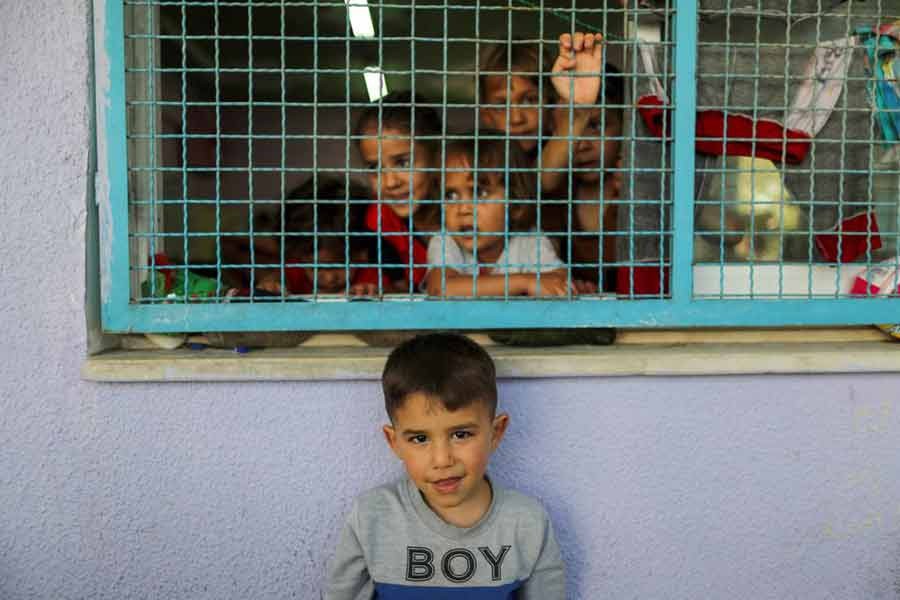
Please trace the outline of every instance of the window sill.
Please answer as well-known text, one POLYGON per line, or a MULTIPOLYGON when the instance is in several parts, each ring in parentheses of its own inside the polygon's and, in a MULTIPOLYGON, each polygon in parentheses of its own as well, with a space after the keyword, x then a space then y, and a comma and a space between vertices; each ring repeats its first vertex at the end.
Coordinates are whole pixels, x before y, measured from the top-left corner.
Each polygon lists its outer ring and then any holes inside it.
MULTIPOLYGON (((600 376, 647 376, 818 373, 854 373, 900 371, 900 347, 874 328, 808 328, 801 329, 753 330, 621 331, 615 345, 538 348, 518 348, 494 345, 483 335, 472 336, 487 347, 496 362, 499 376, 503 378, 595 377, 600 376)), ((295 348, 263 349, 241 354, 226 350, 116 350, 89 357, 83 366, 82 375, 85 380, 102 382, 378 380, 389 349, 368 347, 349 335, 320 335, 295 348)))

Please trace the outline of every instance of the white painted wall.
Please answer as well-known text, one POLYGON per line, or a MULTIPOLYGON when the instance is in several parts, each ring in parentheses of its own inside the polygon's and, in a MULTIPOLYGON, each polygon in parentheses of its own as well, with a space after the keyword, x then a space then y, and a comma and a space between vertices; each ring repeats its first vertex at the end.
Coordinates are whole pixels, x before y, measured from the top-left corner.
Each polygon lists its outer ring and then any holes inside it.
MULTIPOLYGON (((85 0, 5 3, 1 26, 3 119, 0 123, 0 244, 6 293, 0 295, 3 347, 0 368, 0 599, 318 598, 323 568, 351 496, 399 473, 377 433, 382 411, 375 383, 337 384, 98 385, 81 382, 78 373, 84 355, 84 251, 88 142, 88 11, 85 0)), ((555 521, 568 565, 573 598, 897 599, 900 587, 900 375, 863 376, 612 379, 504 382, 501 391, 513 428, 493 464, 497 479, 543 498, 555 521)))

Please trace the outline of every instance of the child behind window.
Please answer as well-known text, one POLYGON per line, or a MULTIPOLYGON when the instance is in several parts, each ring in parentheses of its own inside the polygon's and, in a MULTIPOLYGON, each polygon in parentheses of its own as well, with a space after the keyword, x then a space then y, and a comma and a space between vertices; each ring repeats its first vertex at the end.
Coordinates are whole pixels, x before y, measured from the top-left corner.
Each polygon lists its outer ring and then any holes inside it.
MULTIPOLYGON (((618 200, 621 186, 621 144, 624 96, 623 76, 615 66, 607 63, 602 87, 603 95, 603 106, 575 109, 574 118, 585 123, 580 138, 572 143, 573 153, 571 187, 565 186, 544 200, 541 216, 542 230, 552 237, 555 246, 566 263, 574 265, 573 271, 578 278, 599 284, 602 266, 602 287, 609 292, 615 289, 615 280, 616 236, 609 234, 617 229, 618 200)), ((567 109, 557 108, 556 113, 568 114, 567 109)))
POLYGON ((560 188, 566 181, 564 169, 570 164, 570 137, 582 136, 588 120, 587 115, 566 110, 545 111, 544 104, 554 104, 582 106, 594 104, 598 96, 603 58, 603 36, 599 34, 577 32, 573 35, 563 33, 559 39, 558 55, 551 64, 542 53, 539 44, 514 39, 510 44, 485 44, 479 63, 479 116, 484 125, 506 132, 525 151, 531 164, 537 164, 538 156, 537 148, 545 134, 552 134, 540 151, 541 190, 551 192, 560 188), (553 76, 541 86, 541 74, 553 76))
MULTIPOLYGON (((291 192, 285 202, 284 217, 284 289, 282 285, 282 270, 276 266, 256 267, 253 276, 254 289, 281 296, 283 291, 290 294, 372 294, 377 292, 377 269, 364 265, 371 262, 370 241, 363 235, 362 218, 369 195, 365 187, 352 181, 348 182, 341 178, 319 177, 315 186, 312 178, 291 192)), ((281 213, 269 220, 263 235, 253 240, 255 264, 277 264, 283 262, 279 235, 281 228, 281 213)), ((232 250, 232 254, 243 251, 245 255, 237 257, 236 263, 249 263, 249 238, 232 250)), ((250 285, 249 268, 245 273, 245 285, 250 285)))
POLYGON ((542 129, 547 129, 546 119, 541 123, 541 108, 549 92, 547 82, 541 89, 539 73, 550 74, 550 68, 538 44, 513 38, 510 44, 502 43, 483 44, 479 62, 479 114, 481 122, 485 126, 505 132, 526 154, 527 158, 534 160, 542 129))
POLYGON ((447 144, 444 216, 445 231, 431 239, 428 248, 429 271, 426 280, 428 294, 444 296, 560 296, 589 290, 568 279, 564 267, 547 236, 529 232, 534 223, 534 175, 520 146, 508 142, 502 132, 481 130, 478 141, 467 139, 447 144))
POLYGON ((412 292, 417 290, 426 273, 427 237, 437 226, 440 207, 435 191, 435 167, 439 159, 442 125, 437 112, 426 104, 423 98, 406 91, 388 94, 377 104, 366 109, 359 118, 353 133, 361 156, 367 168, 371 197, 376 200, 365 209, 364 224, 366 230, 379 234, 382 240, 379 258, 376 247, 375 259, 381 264, 389 285, 385 291, 412 292))

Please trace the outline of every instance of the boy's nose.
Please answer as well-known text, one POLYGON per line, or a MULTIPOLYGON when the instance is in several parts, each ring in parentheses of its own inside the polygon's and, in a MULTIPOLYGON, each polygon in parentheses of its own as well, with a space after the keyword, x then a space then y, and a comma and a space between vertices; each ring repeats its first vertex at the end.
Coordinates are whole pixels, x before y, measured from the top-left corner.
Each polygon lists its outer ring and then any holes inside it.
POLYGON ((402 183, 402 176, 400 173, 392 171, 384 171, 382 174, 382 178, 383 188, 391 190, 399 187, 402 183))
POLYGON ((585 153, 589 152, 592 148, 593 141, 589 139, 579 139, 575 145, 575 152, 585 153))
POLYGON ((509 113, 509 121, 511 126, 515 126, 522 125, 525 121, 524 117, 524 113, 519 107, 515 105, 511 105, 509 113))
POLYGON ((454 202, 454 209, 458 216, 467 216, 471 215, 474 211, 474 204, 471 198, 462 198, 454 202))
POLYGON ((432 463, 435 468, 445 468, 453 465, 453 458, 450 446, 448 443, 435 443, 432 447, 432 463))

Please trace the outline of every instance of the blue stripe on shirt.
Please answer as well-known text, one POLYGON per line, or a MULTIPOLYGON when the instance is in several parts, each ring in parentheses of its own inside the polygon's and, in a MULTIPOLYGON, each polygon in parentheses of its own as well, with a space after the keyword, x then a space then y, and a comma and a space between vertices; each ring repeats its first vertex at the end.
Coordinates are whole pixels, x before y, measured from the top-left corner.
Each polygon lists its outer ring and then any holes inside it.
POLYGON ((468 600, 511 600, 515 598, 515 592, 522 586, 522 582, 518 581, 493 587, 484 586, 476 587, 446 587, 402 585, 381 583, 375 583, 375 599, 380 600, 458 600, 464 598, 468 600))

